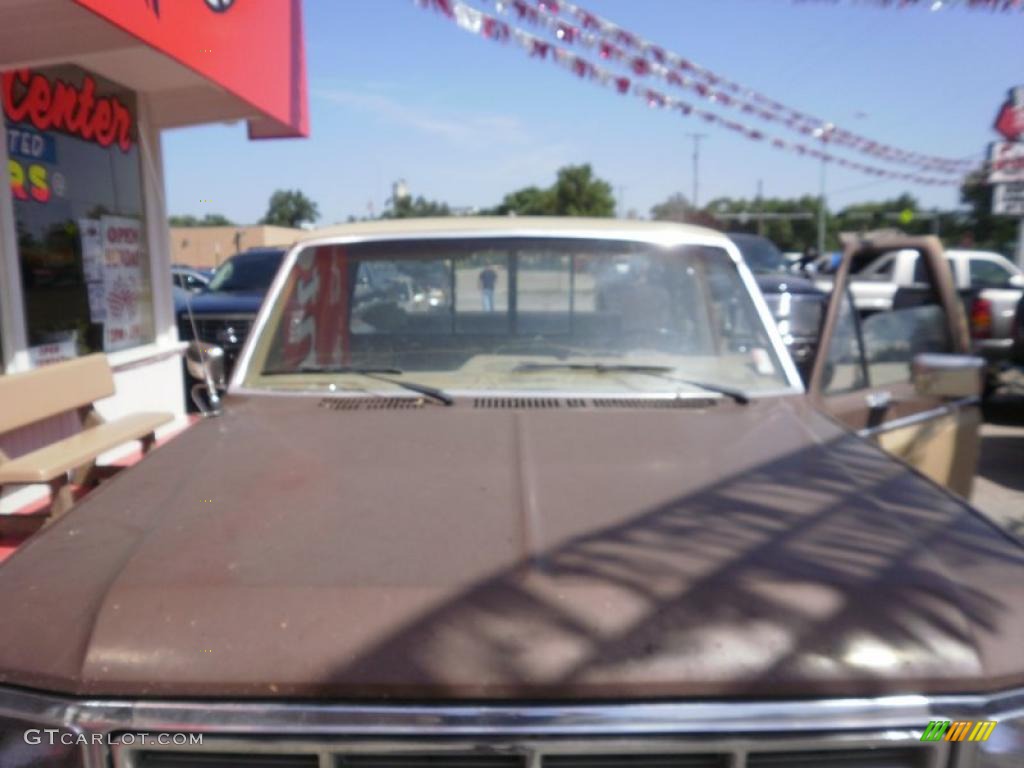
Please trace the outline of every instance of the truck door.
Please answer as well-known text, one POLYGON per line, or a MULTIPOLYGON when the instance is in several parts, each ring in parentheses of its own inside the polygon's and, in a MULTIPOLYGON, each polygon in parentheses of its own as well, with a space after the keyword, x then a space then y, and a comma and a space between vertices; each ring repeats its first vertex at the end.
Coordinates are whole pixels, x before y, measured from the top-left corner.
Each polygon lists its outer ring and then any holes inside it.
POLYGON ((888 238, 883 242, 854 242, 847 246, 836 278, 809 387, 809 395, 825 412, 934 480, 965 497, 969 495, 977 463, 982 361, 968 356, 969 340, 961 301, 938 239, 926 238, 888 238), (856 310, 848 288, 850 263, 870 249, 882 253, 899 248, 916 250, 925 268, 919 271, 914 284, 897 289, 891 308, 863 315, 856 310))

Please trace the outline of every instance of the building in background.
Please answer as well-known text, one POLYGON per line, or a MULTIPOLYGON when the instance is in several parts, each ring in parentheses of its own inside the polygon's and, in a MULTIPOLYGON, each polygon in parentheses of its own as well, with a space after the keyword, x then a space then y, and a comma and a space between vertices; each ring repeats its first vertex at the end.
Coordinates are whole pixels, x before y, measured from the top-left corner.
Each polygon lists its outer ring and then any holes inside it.
MULTIPOLYGON (((300 0, 218 3, 195 0, 0 0, 0 64, 4 120, 0 122, 0 153, 11 182, 0 186, 0 376, 90 353, 104 353, 115 373, 116 396, 98 404, 103 416, 114 417, 141 410, 183 411, 180 353, 171 293, 172 244, 167 222, 160 132, 169 128, 215 122, 246 121, 250 138, 301 137, 309 133, 300 0)), ((0 448, 9 458, 20 455, 67 433, 73 420, 61 417, 3 437, 0 448)), ((0 498, 0 512, 15 504, 0 498)))
POLYGON ((215 268, 235 253, 253 248, 277 246, 289 247, 303 237, 308 237, 310 233, 301 229, 266 225, 247 226, 218 226, 170 227, 170 242, 171 262, 201 268, 215 268))

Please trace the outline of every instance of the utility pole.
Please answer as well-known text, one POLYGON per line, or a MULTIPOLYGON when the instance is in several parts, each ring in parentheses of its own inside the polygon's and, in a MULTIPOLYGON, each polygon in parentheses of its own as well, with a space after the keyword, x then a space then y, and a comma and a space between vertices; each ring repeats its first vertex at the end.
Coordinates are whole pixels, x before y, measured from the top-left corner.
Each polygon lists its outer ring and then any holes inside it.
POLYGON ((814 136, 821 139, 823 155, 821 159, 819 193, 817 246, 819 256, 824 254, 826 233, 826 189, 827 145, 828 137, 835 127, 832 123, 826 123, 814 131, 814 136))
POLYGON ((699 207, 699 170, 700 148, 700 142, 709 135, 701 133, 687 133, 686 135, 692 139, 694 144, 693 157, 693 190, 691 202, 692 206, 696 211, 699 207))

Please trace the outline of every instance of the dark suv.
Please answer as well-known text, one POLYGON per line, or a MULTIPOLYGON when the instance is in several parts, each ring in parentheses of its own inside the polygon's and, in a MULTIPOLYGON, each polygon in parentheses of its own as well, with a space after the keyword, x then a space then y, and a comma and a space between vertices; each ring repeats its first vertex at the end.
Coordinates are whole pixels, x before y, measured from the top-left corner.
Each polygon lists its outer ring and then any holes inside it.
POLYGON ((184 340, 198 339, 223 347, 225 354, 226 369, 228 374, 243 344, 273 279, 282 261, 285 251, 279 248, 250 249, 232 256, 218 268, 205 290, 190 297, 180 297, 176 307, 179 335, 184 340))
POLYGON ((775 319, 782 337, 803 379, 807 382, 817 345, 827 295, 806 278, 789 272, 783 254, 770 240, 761 236, 743 233, 729 233, 728 237, 735 243, 752 272, 775 319))

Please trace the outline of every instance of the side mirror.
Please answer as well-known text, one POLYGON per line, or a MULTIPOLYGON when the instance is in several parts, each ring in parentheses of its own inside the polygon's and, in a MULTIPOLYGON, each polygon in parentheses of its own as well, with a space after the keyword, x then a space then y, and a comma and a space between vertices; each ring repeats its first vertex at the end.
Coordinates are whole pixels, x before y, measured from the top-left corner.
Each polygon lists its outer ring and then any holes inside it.
POLYGON ((1017 288, 1024 288, 1024 274, 1014 274, 1009 278, 1008 283, 1010 287, 1017 288))
POLYGON ((200 383, 193 386, 191 395, 198 408, 206 415, 216 415, 220 413, 220 393, 226 389, 224 350, 218 346, 199 341, 190 341, 185 351, 185 361, 188 372, 192 378, 197 379, 200 383), (200 395, 200 390, 205 390, 205 398, 200 395))
POLYGON ((963 398, 980 396, 983 390, 985 361, 981 358, 967 355, 926 353, 914 356, 912 364, 912 380, 916 390, 920 395, 947 398, 963 398))

